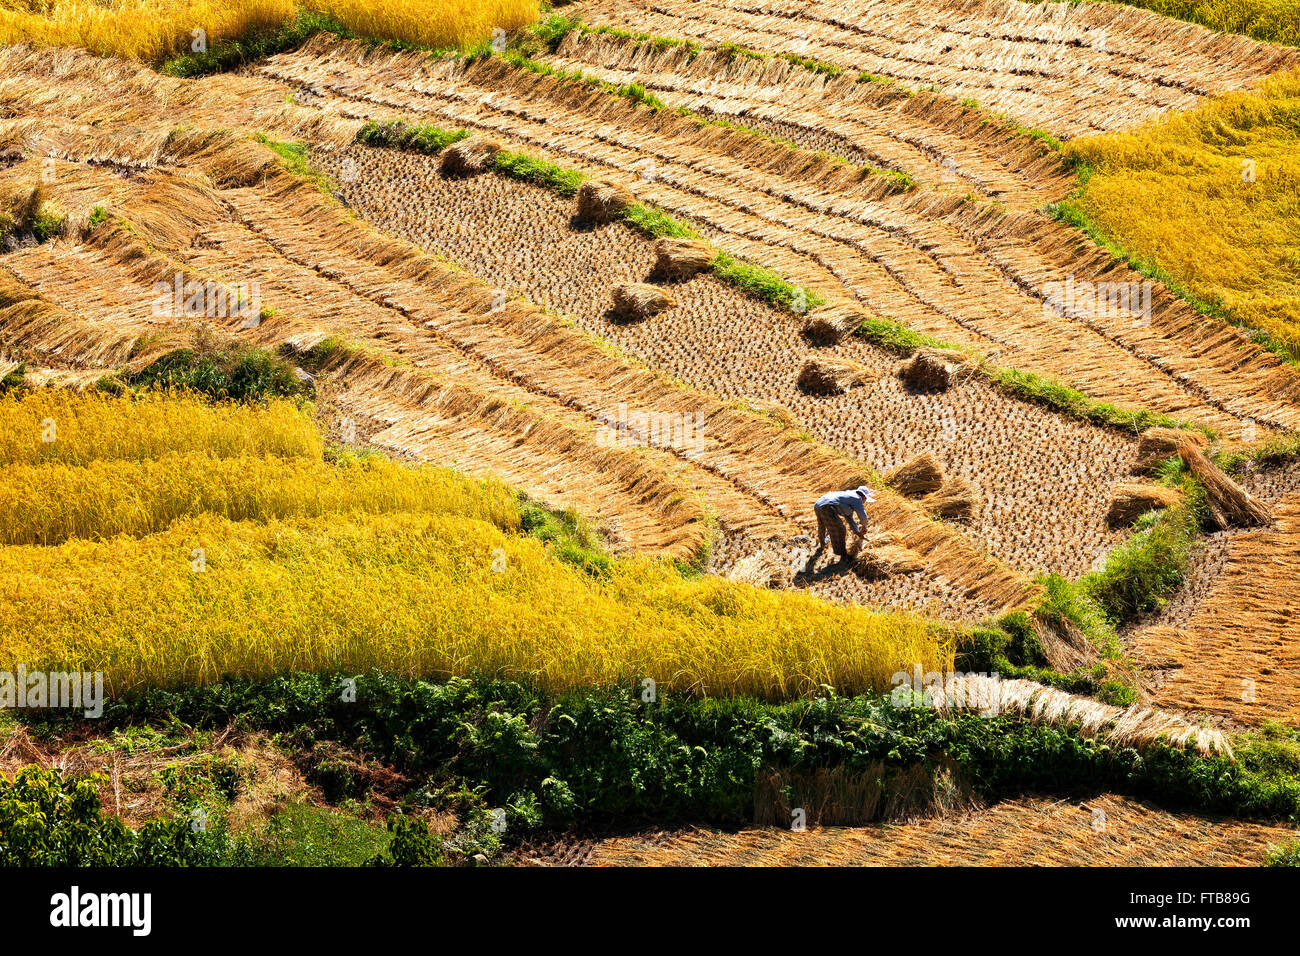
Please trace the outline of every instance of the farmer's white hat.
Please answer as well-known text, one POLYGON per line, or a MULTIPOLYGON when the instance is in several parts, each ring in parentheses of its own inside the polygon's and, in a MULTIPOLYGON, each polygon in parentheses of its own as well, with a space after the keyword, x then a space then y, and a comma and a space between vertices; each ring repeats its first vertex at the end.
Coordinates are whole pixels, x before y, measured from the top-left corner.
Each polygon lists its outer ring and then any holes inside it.
POLYGON ((865 502, 870 503, 876 501, 876 494, 874 490, 869 487, 864 485, 857 488, 857 493, 862 496, 865 502))

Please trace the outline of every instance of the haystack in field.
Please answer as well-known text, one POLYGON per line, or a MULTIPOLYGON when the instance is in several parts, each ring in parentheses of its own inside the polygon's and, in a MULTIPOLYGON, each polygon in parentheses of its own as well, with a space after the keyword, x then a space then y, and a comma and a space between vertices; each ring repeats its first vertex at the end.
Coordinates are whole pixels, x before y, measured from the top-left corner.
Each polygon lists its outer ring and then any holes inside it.
POLYGON ((911 358, 901 364, 898 370, 899 375, 907 386, 914 391, 925 392, 945 391, 954 384, 960 371, 969 361, 966 355, 955 350, 930 348, 917 349, 911 358))
POLYGON ((589 180, 582 183, 577 194, 577 214, 579 218, 596 223, 606 223, 616 219, 628 208, 636 203, 635 195, 625 186, 601 180, 589 180))
POLYGON ((481 134, 466 138, 445 149, 441 155, 439 171, 449 176, 473 176, 487 171, 495 157, 503 148, 499 142, 487 136, 481 134))
POLYGON ((1179 455, 1179 447, 1181 442, 1191 442, 1195 448, 1203 448, 1209 441, 1203 433, 1163 427, 1152 427, 1143 431, 1139 438, 1136 460, 1133 467, 1133 473, 1144 473, 1165 460, 1179 455))
POLYGON ((887 544, 876 547, 863 547, 854 559, 853 570, 858 576, 868 580, 878 580, 894 576, 912 573, 923 569, 923 562, 914 552, 897 545, 887 544))
POLYGON ((926 510, 937 517, 953 520, 963 520, 971 518, 979 505, 979 495, 966 479, 959 477, 953 477, 944 481, 940 489, 921 498, 920 503, 926 510))
POLYGON ((818 307, 810 313, 803 327, 803 333, 809 341, 816 345, 827 346, 837 344, 843 336, 850 334, 866 321, 866 316, 859 308, 847 303, 841 303, 818 307))
POLYGON ((1179 455, 1201 484, 1205 493, 1206 503, 1211 519, 1220 530, 1234 526, 1264 526, 1272 523, 1274 516, 1269 507, 1253 497, 1221 471, 1200 449, 1194 441, 1183 441, 1178 448, 1179 455))
POLYGON ((798 387, 807 393, 818 395, 839 395, 854 387, 862 385, 870 380, 870 375, 864 367, 853 361, 829 357, 811 356, 806 360, 797 380, 798 387))
POLYGON ((1157 485, 1138 482, 1121 482, 1112 486, 1112 500, 1107 516, 1107 523, 1113 528, 1129 526, 1142 515, 1150 511, 1171 507, 1181 501, 1182 495, 1178 490, 1157 485))
POLYGON ((655 245, 656 260, 653 275, 657 277, 679 280, 689 279, 710 266, 716 256, 715 252, 707 243, 698 240, 666 237, 658 240, 655 245))
POLYGON ((613 306, 614 312, 625 319, 636 320, 646 319, 675 305, 675 300, 668 293, 656 286, 644 283, 630 283, 616 287, 613 294, 613 306))
POLYGON ((916 498, 939 491, 944 481, 944 472, 931 453, 927 452, 885 473, 884 480, 887 485, 906 497, 916 498))

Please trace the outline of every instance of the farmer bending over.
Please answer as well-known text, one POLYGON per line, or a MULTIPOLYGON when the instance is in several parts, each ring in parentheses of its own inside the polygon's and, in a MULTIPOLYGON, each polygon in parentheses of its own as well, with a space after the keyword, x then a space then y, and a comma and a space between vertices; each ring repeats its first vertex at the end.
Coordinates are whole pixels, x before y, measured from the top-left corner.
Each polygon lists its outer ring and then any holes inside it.
POLYGON ((855 554, 865 534, 867 519, 865 505, 875 500, 875 492, 865 485, 855 489, 828 493, 815 502, 814 509, 818 521, 817 536, 817 547, 809 562, 809 566, 825 551, 825 540, 828 535, 834 551, 842 559, 848 557, 845 534, 844 521, 848 522, 856 537, 853 548, 855 554))

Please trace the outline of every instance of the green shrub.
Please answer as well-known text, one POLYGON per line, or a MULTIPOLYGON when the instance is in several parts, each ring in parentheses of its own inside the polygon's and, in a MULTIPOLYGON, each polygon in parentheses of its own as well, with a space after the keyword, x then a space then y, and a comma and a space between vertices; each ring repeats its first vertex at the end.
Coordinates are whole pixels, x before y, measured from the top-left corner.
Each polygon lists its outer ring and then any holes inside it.
POLYGON ((1110 552, 1103 568, 1086 576, 1079 584, 1082 591, 1102 608, 1110 620, 1118 624, 1128 623, 1140 615, 1161 608, 1168 597, 1181 586, 1187 573, 1195 531, 1195 520, 1189 509, 1181 507, 1169 510, 1110 552))
POLYGON ((369 861, 372 866, 424 867, 446 866, 443 840, 430 832, 427 822, 420 818, 394 814, 389 817, 387 825, 391 837, 387 854, 377 855, 369 861))
POLYGON ((0 377, 0 396, 12 391, 16 391, 24 387, 26 370, 26 363, 19 363, 18 365, 0 377))
POLYGON ((192 390, 218 400, 257 401, 276 396, 293 397, 305 394, 309 389, 282 358, 265 350, 248 348, 237 343, 222 347, 213 344, 201 343, 192 348, 179 349, 166 354, 139 371, 122 376, 123 382, 129 386, 192 390))
POLYGON ((128 828, 118 817, 104 817, 94 777, 65 778, 59 770, 33 766, 21 768, 12 780, 0 774, 0 866, 186 866, 243 864, 251 861, 246 845, 230 839, 223 828, 195 828, 189 818, 178 817, 153 820, 138 829, 128 828))

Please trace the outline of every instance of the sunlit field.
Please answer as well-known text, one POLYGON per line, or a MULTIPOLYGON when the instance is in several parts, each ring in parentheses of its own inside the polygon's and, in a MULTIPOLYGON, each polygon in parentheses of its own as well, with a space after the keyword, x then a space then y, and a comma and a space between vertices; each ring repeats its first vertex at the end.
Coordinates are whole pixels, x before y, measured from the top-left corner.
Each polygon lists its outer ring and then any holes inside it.
POLYGON ((442 676, 480 673, 533 679, 556 690, 650 678, 672 690, 779 697, 811 691, 825 683, 850 692, 888 688, 891 674, 918 664, 928 670, 951 664, 950 653, 920 616, 835 606, 805 595, 773 592, 715 578, 689 579, 670 563, 654 560, 567 562, 538 538, 522 534, 516 499, 499 483, 471 481, 444 469, 401 465, 379 458, 324 460, 310 419, 290 406, 206 406, 193 399, 108 399, 41 392, 0 403, 0 434, 5 435, 0 481, 5 547, 0 548, 0 640, 6 665, 104 671, 113 690, 212 681, 226 674, 260 678, 291 670, 385 670, 405 675, 442 676))
POLYGON ((355 0, 255 0, 121 0, 99 3, 76 0, 56 0, 49 4, 15 0, 0 2, 0 43, 30 43, 43 46, 76 46, 100 55, 124 57, 158 65, 168 58, 200 50, 196 43, 212 44, 242 40, 283 27, 304 11, 321 16, 347 31, 374 38, 433 47, 472 45, 491 39, 494 29, 515 30, 538 17, 538 0, 406 0, 402 2, 359 2, 355 0))
POLYGON ((1300 72, 1270 76, 1256 91, 1230 94, 1210 101, 1190 112, 1169 114, 1135 131, 1080 139, 1067 144, 1067 153, 1094 168, 1077 204, 1087 217, 1128 254, 1165 273, 1195 297, 1224 309, 1238 322, 1265 333, 1292 356, 1300 356, 1300 72))

